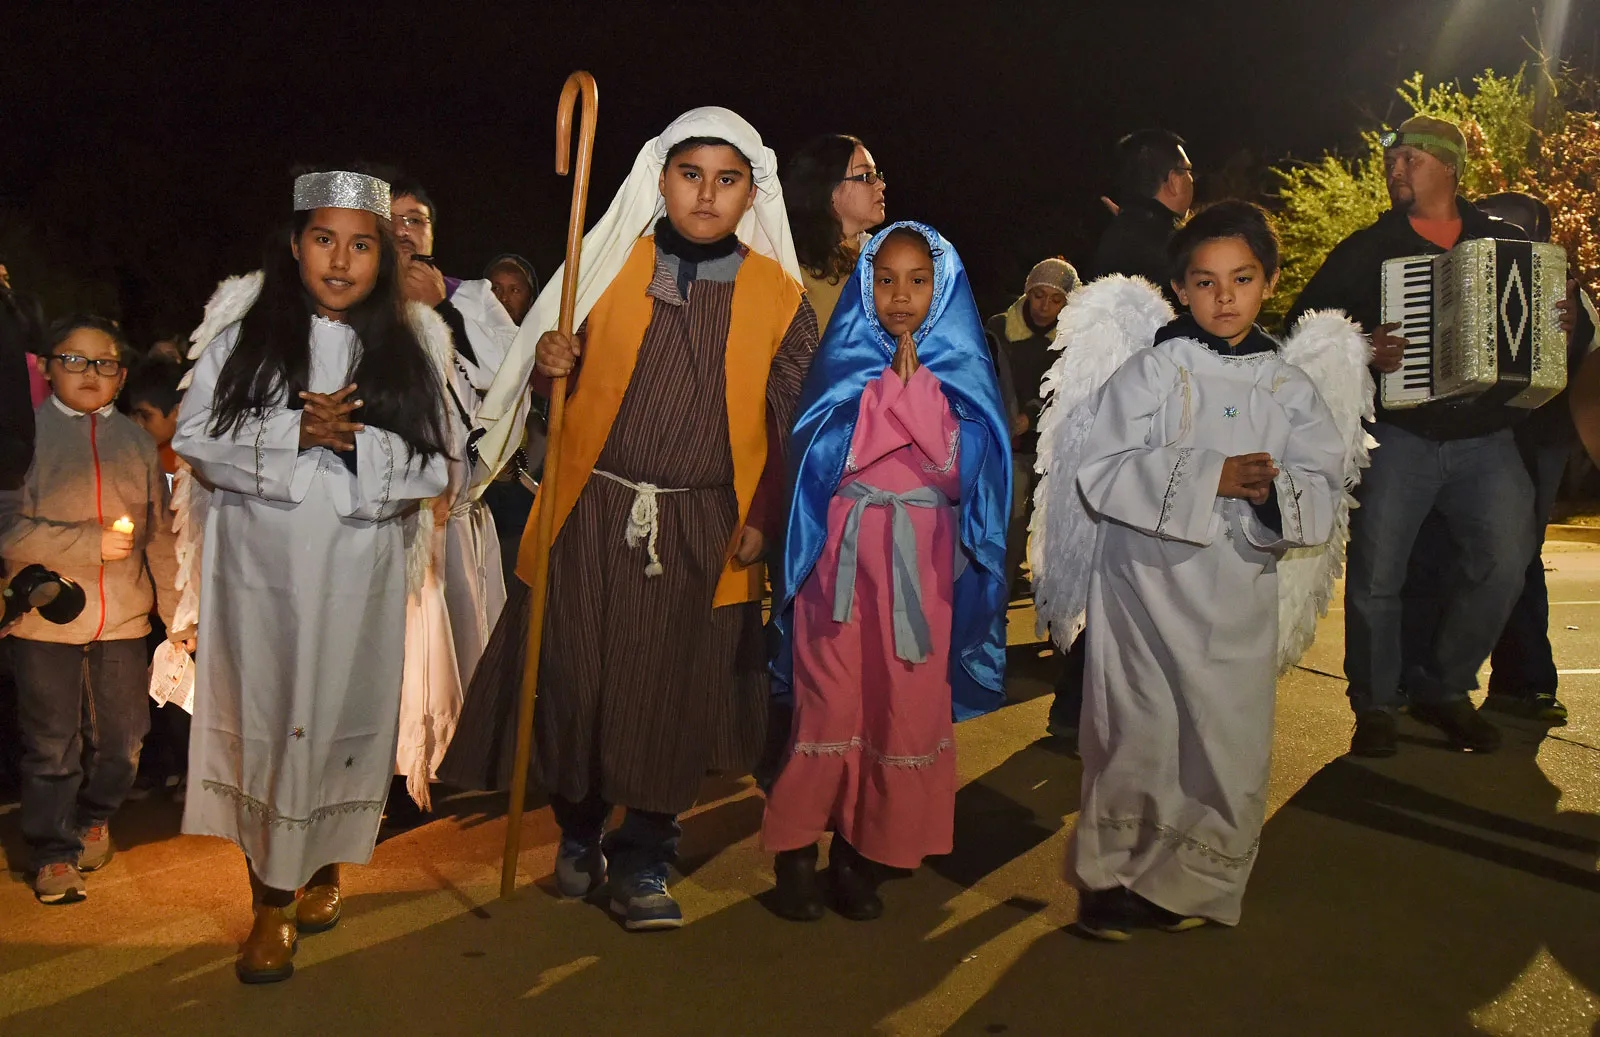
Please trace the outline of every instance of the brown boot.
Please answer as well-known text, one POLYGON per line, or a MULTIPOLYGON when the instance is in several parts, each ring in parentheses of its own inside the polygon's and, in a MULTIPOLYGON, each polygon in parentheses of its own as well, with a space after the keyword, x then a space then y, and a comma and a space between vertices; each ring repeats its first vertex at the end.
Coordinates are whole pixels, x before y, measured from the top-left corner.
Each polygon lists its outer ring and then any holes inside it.
POLYGON ((242 948, 236 967, 238 978, 246 984, 262 984, 284 981, 294 973, 292 959, 296 950, 297 936, 294 906, 276 907, 262 905, 257 907, 253 927, 242 948))
POLYGON ((312 935, 328 931, 335 927, 340 920, 342 900, 339 886, 336 879, 332 884, 307 885, 296 904, 295 910, 298 932, 302 935, 312 935))

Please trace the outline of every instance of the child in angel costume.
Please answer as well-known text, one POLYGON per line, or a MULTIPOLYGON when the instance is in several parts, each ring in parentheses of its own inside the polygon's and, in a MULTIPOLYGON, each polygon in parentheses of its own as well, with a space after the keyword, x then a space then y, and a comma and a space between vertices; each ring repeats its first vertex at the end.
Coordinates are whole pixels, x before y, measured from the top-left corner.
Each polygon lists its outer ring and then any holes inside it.
POLYGON ((440 317, 402 298, 389 219, 389 186, 361 173, 334 170, 296 178, 292 223, 269 247, 263 272, 222 284, 197 334, 193 383, 182 402, 173 447, 210 489, 199 520, 188 485, 183 526, 204 536, 199 559, 187 557, 198 598, 199 633, 185 833, 227 837, 246 852, 256 914, 235 969, 242 982, 287 980, 298 935, 330 929, 340 916, 339 863, 369 860, 396 760, 408 595, 428 567, 429 511, 418 503, 446 490, 452 453, 443 382, 449 363, 449 335, 440 317))
POLYGON ((1039 620, 1066 647, 1087 624, 1086 686, 1080 733, 1084 773, 1081 810, 1069 851, 1068 878, 1081 892, 1078 927, 1090 936, 1123 941, 1138 926, 1180 931, 1210 922, 1235 925, 1265 819, 1276 675, 1307 648, 1342 561, 1350 496, 1371 445, 1360 423, 1373 406, 1367 341, 1341 313, 1309 314, 1282 348, 1253 323, 1277 279, 1278 246, 1264 212, 1246 202, 1223 202, 1195 216, 1170 243, 1174 289, 1191 312, 1177 319, 1154 287, 1139 279, 1111 276, 1081 289, 1065 312, 1041 424, 1040 473, 1031 545, 1039 620))

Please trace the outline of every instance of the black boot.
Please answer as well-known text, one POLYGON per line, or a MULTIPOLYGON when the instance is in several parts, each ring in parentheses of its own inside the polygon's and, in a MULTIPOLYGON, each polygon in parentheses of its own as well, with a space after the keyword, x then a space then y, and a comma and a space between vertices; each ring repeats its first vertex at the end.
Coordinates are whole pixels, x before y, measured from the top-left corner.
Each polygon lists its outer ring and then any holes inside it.
POLYGON ((884 906, 877 892, 878 882, 875 867, 841 836, 835 834, 831 847, 828 871, 835 910, 845 918, 856 921, 871 921, 881 916, 884 906))
POLYGON ((815 874, 819 848, 813 844, 802 848, 780 852, 776 855, 774 867, 777 882, 772 904, 775 913, 788 920, 806 922, 819 920, 824 915, 824 898, 815 874))

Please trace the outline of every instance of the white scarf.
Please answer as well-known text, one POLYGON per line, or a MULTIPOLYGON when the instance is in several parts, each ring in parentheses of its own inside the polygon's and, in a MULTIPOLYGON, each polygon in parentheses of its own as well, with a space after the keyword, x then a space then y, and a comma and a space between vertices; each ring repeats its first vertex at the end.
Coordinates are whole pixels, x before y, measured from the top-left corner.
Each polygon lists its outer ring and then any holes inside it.
MULTIPOLYGON (((776 260, 798 281, 800 270, 792 240, 777 169, 777 157, 752 126, 736 113, 720 107, 703 107, 683 114, 640 150, 630 174, 603 216, 585 236, 582 245, 573 328, 578 329, 622 268, 639 237, 649 234, 666 209, 658 184, 669 150, 689 138, 710 137, 728 141, 751 160, 756 199, 737 227, 738 238, 754 250, 776 260)), ((472 492, 475 498, 509 460, 519 444, 526 417, 527 389, 534 367, 536 342, 545 332, 557 328, 564 264, 549 280, 525 319, 478 411, 479 424, 487 431, 478 444, 480 459, 472 492)))

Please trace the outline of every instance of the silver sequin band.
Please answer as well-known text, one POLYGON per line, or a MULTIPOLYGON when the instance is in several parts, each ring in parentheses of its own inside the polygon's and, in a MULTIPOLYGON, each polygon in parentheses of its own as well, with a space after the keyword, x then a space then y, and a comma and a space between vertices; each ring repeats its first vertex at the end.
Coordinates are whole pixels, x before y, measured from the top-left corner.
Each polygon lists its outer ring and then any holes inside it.
POLYGON ((305 174, 296 178, 293 191, 294 211, 305 211, 320 208, 343 208, 370 211, 385 220, 391 219, 390 196, 390 185, 381 179, 360 173, 345 171, 332 171, 305 174))

